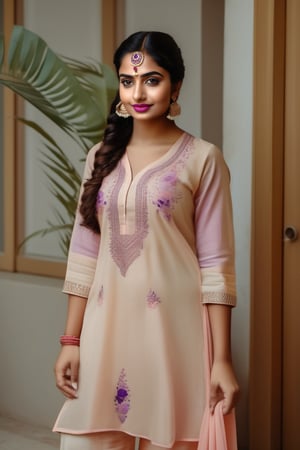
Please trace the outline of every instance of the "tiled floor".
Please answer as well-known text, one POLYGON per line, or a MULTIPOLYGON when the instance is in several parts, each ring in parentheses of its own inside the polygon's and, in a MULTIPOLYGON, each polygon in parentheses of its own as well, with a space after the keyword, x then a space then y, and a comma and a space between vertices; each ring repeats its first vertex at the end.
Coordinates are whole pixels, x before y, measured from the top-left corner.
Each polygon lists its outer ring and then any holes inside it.
POLYGON ((6 417, 0 416, 0 450, 48 450, 59 449, 59 436, 53 433, 48 429, 25 424, 21 422, 6 417))

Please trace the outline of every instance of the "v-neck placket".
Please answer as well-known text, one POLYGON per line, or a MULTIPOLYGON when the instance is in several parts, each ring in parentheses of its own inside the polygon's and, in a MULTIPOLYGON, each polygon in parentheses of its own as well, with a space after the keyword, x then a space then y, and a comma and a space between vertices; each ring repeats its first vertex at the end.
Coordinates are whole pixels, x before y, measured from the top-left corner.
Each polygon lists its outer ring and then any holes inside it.
MULTIPOLYGON (((121 235, 128 234, 133 234, 135 231, 135 222, 134 218, 128 217, 128 203, 130 195, 133 193, 135 198, 135 193, 133 187, 135 177, 133 177, 131 167, 128 158, 123 157, 122 162, 123 167, 124 171, 124 180, 120 188, 118 202, 120 233, 121 235)), ((131 215, 129 212, 129 216, 131 215)))

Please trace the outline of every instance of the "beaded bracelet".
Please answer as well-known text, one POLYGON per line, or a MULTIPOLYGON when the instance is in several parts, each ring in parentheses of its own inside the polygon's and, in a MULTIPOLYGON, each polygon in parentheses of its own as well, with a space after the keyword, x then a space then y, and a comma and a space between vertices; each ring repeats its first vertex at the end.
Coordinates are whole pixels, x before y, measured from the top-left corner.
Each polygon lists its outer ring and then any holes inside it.
POLYGON ((69 345, 80 346, 80 338, 75 336, 67 335, 62 335, 60 338, 60 344, 63 345, 69 345))

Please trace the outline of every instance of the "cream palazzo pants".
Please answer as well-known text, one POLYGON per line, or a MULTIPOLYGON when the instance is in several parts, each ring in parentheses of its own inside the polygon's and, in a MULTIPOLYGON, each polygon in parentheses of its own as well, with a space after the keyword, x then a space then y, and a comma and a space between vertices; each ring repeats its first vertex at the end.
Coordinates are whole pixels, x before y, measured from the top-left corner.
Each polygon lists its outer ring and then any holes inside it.
MULTIPOLYGON (((135 450, 135 437, 121 432, 113 431, 111 432, 107 432, 95 433, 87 435, 79 435, 61 434, 61 445, 60 450, 135 450)), ((172 448, 172 450, 197 450, 198 442, 192 442, 182 441, 180 442, 176 442, 172 448)), ((140 438, 139 443, 138 450, 161 450, 164 448, 162 447, 154 445, 148 440, 140 438)))

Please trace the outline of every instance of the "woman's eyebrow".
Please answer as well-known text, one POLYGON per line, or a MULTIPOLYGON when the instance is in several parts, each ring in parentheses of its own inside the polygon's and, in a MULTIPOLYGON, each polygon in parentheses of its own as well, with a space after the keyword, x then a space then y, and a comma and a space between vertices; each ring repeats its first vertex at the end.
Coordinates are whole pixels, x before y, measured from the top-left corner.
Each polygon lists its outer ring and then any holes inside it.
MULTIPOLYGON (((157 75, 161 77, 164 75, 157 71, 152 71, 142 74, 140 74, 140 77, 145 78, 150 76, 157 75)), ((119 73, 119 77, 134 78, 136 77, 136 73, 135 75, 130 74, 125 74, 121 73, 120 75, 119 73)))

